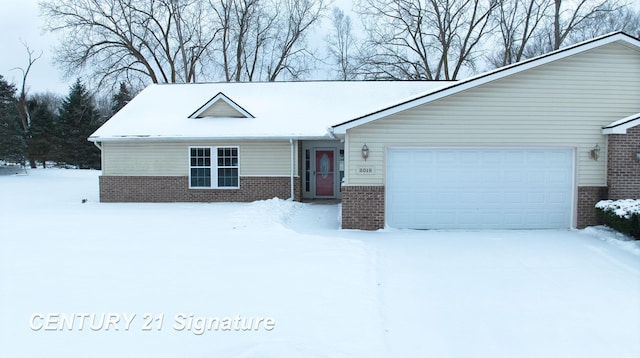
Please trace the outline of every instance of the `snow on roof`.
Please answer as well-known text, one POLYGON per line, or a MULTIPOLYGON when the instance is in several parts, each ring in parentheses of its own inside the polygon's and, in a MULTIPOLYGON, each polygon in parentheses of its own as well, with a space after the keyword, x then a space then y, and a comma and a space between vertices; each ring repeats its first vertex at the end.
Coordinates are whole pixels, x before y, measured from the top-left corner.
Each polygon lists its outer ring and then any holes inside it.
POLYGON ((150 85, 90 136, 89 140, 96 142, 122 140, 175 140, 265 138, 325 138, 329 136, 328 128, 334 124, 344 122, 393 105, 404 100, 433 91, 452 83, 443 81, 384 81, 342 82, 320 81, 316 82, 262 82, 240 83, 174 84, 150 85), (221 93, 256 118, 223 118, 219 117, 193 118, 189 117, 221 93))
POLYGON ((640 113, 635 114, 616 121, 603 128, 602 134, 626 134, 627 129, 640 125, 640 113))

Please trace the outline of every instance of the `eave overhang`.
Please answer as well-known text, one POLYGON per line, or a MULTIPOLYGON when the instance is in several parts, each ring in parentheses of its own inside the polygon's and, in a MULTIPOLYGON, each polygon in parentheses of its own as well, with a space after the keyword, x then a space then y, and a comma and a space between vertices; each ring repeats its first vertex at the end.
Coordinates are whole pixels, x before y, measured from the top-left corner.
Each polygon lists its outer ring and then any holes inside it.
POLYGON ((640 125, 640 113, 638 113, 614 122, 603 128, 602 133, 603 135, 614 134, 626 134, 628 129, 640 125))
POLYGON ((308 135, 289 135, 267 136, 213 136, 209 137, 191 136, 153 136, 141 135, 137 136, 133 135, 106 137, 89 137, 88 141, 100 143, 117 142, 192 142, 215 141, 287 141, 291 139, 296 140, 329 140, 336 139, 327 134, 327 135, 316 136, 308 135))

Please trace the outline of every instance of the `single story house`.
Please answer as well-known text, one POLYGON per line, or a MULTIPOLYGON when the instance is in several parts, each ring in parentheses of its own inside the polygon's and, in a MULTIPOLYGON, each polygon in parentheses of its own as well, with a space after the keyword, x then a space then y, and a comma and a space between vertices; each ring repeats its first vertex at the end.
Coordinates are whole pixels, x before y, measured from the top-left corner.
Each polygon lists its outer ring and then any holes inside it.
POLYGON ((89 138, 102 150, 101 202, 124 202, 251 201, 275 197, 301 199, 342 199, 342 228, 375 230, 384 227, 427 229, 573 228, 597 224, 594 205, 600 199, 640 198, 640 40, 622 33, 614 33, 461 81, 315 82, 229 83, 150 85, 89 138))

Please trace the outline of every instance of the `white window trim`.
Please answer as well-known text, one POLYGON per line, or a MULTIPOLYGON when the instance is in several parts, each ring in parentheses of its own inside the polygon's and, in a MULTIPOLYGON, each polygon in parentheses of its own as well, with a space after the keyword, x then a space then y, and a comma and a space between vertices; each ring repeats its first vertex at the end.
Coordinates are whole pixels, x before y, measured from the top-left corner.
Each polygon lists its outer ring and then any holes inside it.
POLYGON ((235 190, 240 189, 240 146, 189 146, 187 153, 188 159, 188 175, 189 189, 198 189, 207 190, 211 189, 222 190, 235 190), (211 152, 211 166, 207 167, 211 169, 211 187, 191 186, 191 169, 196 167, 191 167, 191 149, 209 148, 211 152), (218 155, 217 153, 219 148, 223 148, 236 149, 238 154, 238 164, 235 168, 238 169, 238 185, 234 187, 227 186, 221 187, 218 186, 218 169, 221 168, 234 168, 234 167, 220 167, 217 165, 218 159, 218 155))

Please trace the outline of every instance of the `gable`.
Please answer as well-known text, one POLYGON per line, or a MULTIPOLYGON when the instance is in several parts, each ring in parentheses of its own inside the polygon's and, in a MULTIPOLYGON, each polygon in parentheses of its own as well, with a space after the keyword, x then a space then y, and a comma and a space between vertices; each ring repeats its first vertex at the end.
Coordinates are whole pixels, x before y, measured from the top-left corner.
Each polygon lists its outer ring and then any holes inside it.
MULTIPOLYGON (((332 126, 333 134, 338 135, 344 135, 347 130, 433 102, 460 93, 487 87, 486 85, 501 80, 509 80, 534 73, 540 68, 547 68, 552 67, 557 63, 563 63, 568 59, 577 58, 578 67, 585 65, 581 59, 585 53, 601 53, 610 58, 621 53, 627 63, 633 62, 631 76, 622 77, 622 82, 613 84, 619 87, 624 87, 630 81, 635 81, 638 68, 637 63, 640 52, 640 44, 639 40, 623 33, 614 33, 605 36, 578 44, 535 58, 487 72, 452 85, 378 111, 332 126)), ((603 62, 607 73, 614 73, 619 74, 625 71, 616 67, 617 60, 611 63, 603 62)), ((593 75, 604 77, 604 81, 611 80, 597 72, 591 72, 591 68, 587 67, 578 70, 584 72, 584 76, 589 77, 593 75)), ((554 75, 566 79, 572 75, 566 72, 557 72, 552 75, 550 84, 554 86, 554 75)), ((572 87, 573 91, 580 87, 572 87)))
POLYGON ((245 118, 247 117, 226 102, 221 100, 219 100, 211 105, 200 114, 197 118, 210 117, 216 117, 239 118, 245 118))
POLYGON ((378 168, 373 175, 352 175, 347 178, 347 185, 384 185, 385 147, 401 146, 420 147, 540 147, 575 148, 577 183, 582 186, 606 186, 605 160, 595 161, 588 154, 595 144, 606 149, 605 139, 602 135, 602 128, 617 120, 640 112, 640 53, 635 49, 620 43, 611 43, 583 52, 490 81, 425 102, 348 129, 347 147, 345 153, 349 163, 361 163, 361 146, 366 142, 371 151, 366 166, 378 168))
POLYGON ((190 118, 254 118, 251 114, 228 97, 224 93, 220 92, 191 115, 190 118))

